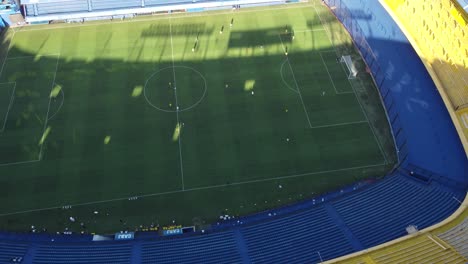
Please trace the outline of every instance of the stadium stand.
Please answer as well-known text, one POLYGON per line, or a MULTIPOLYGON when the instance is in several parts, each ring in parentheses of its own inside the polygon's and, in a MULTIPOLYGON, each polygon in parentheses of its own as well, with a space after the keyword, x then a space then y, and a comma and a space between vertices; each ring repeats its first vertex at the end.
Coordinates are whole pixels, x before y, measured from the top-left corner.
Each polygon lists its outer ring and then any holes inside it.
POLYGON ((459 206, 459 203, 453 199, 453 194, 440 189, 437 184, 425 185, 415 182, 402 176, 394 176, 380 184, 372 186, 367 192, 353 195, 345 199, 335 202, 334 206, 350 229, 366 248, 377 245, 395 238, 401 236, 405 235, 405 227, 409 225, 415 225, 419 228, 423 228, 440 221, 445 218, 459 206), (379 230, 379 235, 375 236, 375 230, 379 230), (415 192, 418 196, 414 197, 415 192))
POLYGON ((32 259, 34 263, 91 263, 130 263, 131 253, 132 247, 128 244, 113 244, 105 243, 90 245, 91 244, 84 245, 76 244, 72 246, 64 244, 60 245, 49 243, 48 244, 44 243, 36 246, 34 255, 32 259))
POLYGON ((28 245, 29 244, 4 242, 0 242, 0 263, 11 263, 11 260, 16 257, 21 257, 25 255, 28 249, 28 245))
POLYGON ((145 0, 145 6, 155 6, 167 4, 171 4, 192 2, 191 0, 187 1, 188 0, 145 0))
POLYGON ((443 84, 455 108, 465 107, 468 103, 468 47, 462 43, 468 43, 467 21, 459 8, 451 0, 439 0, 437 1, 406 1, 402 4, 395 7, 394 10, 397 15, 403 22, 412 35, 418 40, 418 45, 433 68, 443 84))
POLYGON ((124 1, 104 0, 95 0, 91 1, 92 10, 114 9, 130 8, 141 7, 141 0, 128 0, 124 1))
POLYGON ((293 215, 270 221, 266 223, 247 227, 242 230, 251 260, 257 263, 269 263, 273 262, 284 263, 303 263, 309 260, 320 261, 320 256, 324 259, 330 259, 336 256, 347 254, 353 252, 353 248, 351 242, 346 237, 334 220, 327 212, 324 206, 320 206, 293 215), (276 243, 274 242, 282 239, 283 243, 276 243))
POLYGON ((387 251, 383 251, 378 254, 374 255, 373 259, 376 263, 383 264, 412 263, 466 263, 466 259, 444 243, 436 238, 429 235, 421 235, 416 238, 408 242, 403 243, 387 251))
POLYGON ((452 117, 458 130, 462 131, 461 135, 465 134, 463 141, 466 150, 468 147, 466 142, 468 135, 468 45, 468 16, 458 2, 450 0, 424 1, 400 1, 386 0, 389 12, 391 12, 409 37, 420 55, 422 60, 442 94, 443 99, 446 95, 452 107, 455 111, 456 118, 452 117))
MULTIPOLYGON (((123 263, 135 262, 151 263, 155 261, 187 263, 201 260, 205 263, 225 262, 260 263, 283 262, 293 263, 320 262, 381 244, 405 235, 407 225, 415 225, 420 229, 434 225, 452 214, 460 205, 459 201, 465 196, 468 179, 468 169, 466 156, 449 115, 432 80, 402 32, 378 1, 328 0, 326 2, 351 33, 361 52, 371 50, 373 55, 363 56, 379 86, 382 95, 393 94, 397 101, 389 101, 388 97, 383 96, 384 104, 392 120, 395 109, 401 109, 397 113, 401 121, 397 124, 392 121, 392 128, 396 135, 400 135, 399 131, 404 130, 406 137, 401 141, 397 140, 400 150, 406 145, 409 153, 402 161, 402 168, 378 182, 368 187, 323 203, 256 223, 251 223, 208 234, 199 233, 170 239, 159 238, 149 241, 119 242, 73 242, 73 235, 68 242, 37 242, 24 244, 32 238, 13 239, 1 236, 0 251, 4 248, 6 253, 0 256, 2 261, 23 254, 26 260, 37 263, 96 263, 100 262, 123 263), (411 163, 459 184, 459 188, 453 188, 431 178, 429 173, 424 182, 411 175, 404 167, 411 163), (424 107, 420 107, 412 98, 424 102, 424 107)), ((466 261, 446 243, 459 250, 465 238, 460 238, 463 227, 440 235, 445 242, 431 235, 422 235, 408 243, 368 258, 371 264, 375 258, 377 263, 416 262, 434 257, 443 261, 466 261)), ((463 105, 464 97, 454 96, 452 103, 463 105)), ((134 0, 123 5, 135 5, 134 0)), ((406 8, 399 8, 405 12, 412 11, 406 8)), ((107 4, 119 2, 107 0, 107 4)), ((442 32, 433 32, 430 37, 442 32)))
MULTIPOLYGON (((456 200, 451 197, 462 199, 462 192, 454 193, 433 183, 429 184, 413 180, 407 176, 396 174, 366 188, 328 202, 317 204, 281 217, 270 216, 269 220, 251 224, 246 226, 242 225, 222 231, 204 234, 200 232, 189 236, 140 240, 133 243, 125 242, 74 242, 71 236, 69 242, 36 242, 29 246, 31 256, 25 256, 25 260, 30 258, 34 263, 100 263, 104 262, 125 263, 138 259, 142 263, 174 263, 191 263, 195 262, 212 263, 269 263, 273 262, 284 263, 320 262, 351 253, 364 248, 371 247, 404 235, 407 224, 416 224, 421 228, 429 226, 450 215, 457 207, 456 200), (391 214, 396 214, 398 210, 400 217, 395 221, 386 221, 391 214)), ((15 240, 9 242, 8 247, 16 251, 8 254, 6 258, 18 255, 23 256, 29 247, 15 240)))
POLYGON ((439 237, 440 238, 444 240, 452 246, 462 255, 467 259, 468 259, 468 218, 462 222, 462 223, 443 233, 438 235, 439 237))
POLYGON ((242 260, 237 248, 235 235, 233 231, 210 234, 202 236, 195 236, 182 239, 169 239, 147 242, 142 243, 142 256, 141 254, 142 263, 200 263, 240 263, 242 260))
POLYGON ((84 12, 88 11, 88 0, 78 0, 66 1, 66 0, 59 3, 53 2, 48 2, 40 3, 33 5, 25 5, 26 15, 34 16, 35 15, 42 15, 62 13, 80 12, 84 12))

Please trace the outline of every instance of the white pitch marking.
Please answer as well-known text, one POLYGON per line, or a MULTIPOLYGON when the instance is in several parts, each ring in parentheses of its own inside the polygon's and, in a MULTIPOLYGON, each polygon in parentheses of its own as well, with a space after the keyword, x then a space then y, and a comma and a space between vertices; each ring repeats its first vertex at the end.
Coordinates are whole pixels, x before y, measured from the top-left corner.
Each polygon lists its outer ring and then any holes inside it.
MULTIPOLYGON (((220 188, 224 188, 230 186, 242 185, 246 184, 264 182, 284 179, 302 177, 312 175, 337 172, 350 170, 361 169, 383 166, 387 164, 374 164, 372 165, 358 166, 339 169, 319 171, 306 173, 289 175, 270 178, 253 180, 227 184, 223 184, 201 187, 192 188, 183 190, 179 190, 163 192, 146 194, 140 195, 133 195, 140 198, 166 195, 170 194, 186 192, 220 188)), ((67 204, 72 207, 81 206, 111 202, 128 200, 129 195, 124 197, 102 200, 81 203, 71 204, 67 204)), ((55 206, 28 210, 5 213, 0 214, 0 216, 4 216, 20 214, 25 213, 34 212, 57 209, 61 209, 63 205, 55 206)))
POLYGON ((19 59, 34 58, 40 57, 53 56, 58 56, 61 54, 59 53, 52 53, 48 54, 40 54, 28 56, 20 56, 7 58, 7 60, 15 60, 19 59))
MULTIPOLYGON (((177 88, 176 81, 175 64, 174 57, 173 40, 172 29, 172 25, 171 20, 169 20, 170 28, 170 32, 171 50, 172 58, 174 85, 174 92, 175 96, 176 108, 177 126, 178 125, 180 124, 179 117, 179 109, 177 91, 176 86, 177 88)), ((181 147, 181 133, 178 137, 179 154, 180 160, 181 181, 182 185, 182 190, 185 190, 184 180, 183 161, 181 147)))
MULTIPOLYGON (((47 110, 46 117, 44 121, 44 125, 43 132, 41 136, 43 136, 45 131, 46 131, 48 120, 50 108, 52 98, 50 95, 50 91, 47 95, 49 98, 48 108, 47 110)), ((60 53, 57 57, 57 60, 54 75, 50 90, 51 92, 54 87, 54 86, 57 74, 60 57, 60 53)), ((44 142, 40 147, 39 155, 38 159, 41 160, 42 158, 42 154, 44 142)))
POLYGON ((369 123, 368 122, 367 120, 361 120, 363 121, 347 122, 334 124, 326 125, 324 125, 310 127, 314 129, 319 128, 325 128, 330 127, 343 126, 355 124, 369 123))
POLYGON ((61 89, 60 92, 62 95, 62 100, 60 105, 56 112, 50 117, 49 116, 48 120, 54 119, 52 118, 59 113, 64 103, 65 96, 64 93, 63 89, 61 89))
POLYGON ((294 30, 294 33, 298 33, 309 32, 325 31, 325 29, 323 28, 319 29, 321 28, 317 29, 310 29, 298 30, 294 30))
POLYGON ((14 37, 15 37, 16 31, 13 31, 13 34, 9 44, 9 46, 5 56, 5 60, 4 58, 0 71, 0 75, 1 77, 4 69, 4 67, 5 65, 12 45, 14 37))
MULTIPOLYGON (((381 144, 376 135, 372 125, 369 121, 367 114, 364 109, 362 105, 350 80, 348 78, 348 81, 350 84, 354 94, 360 106, 361 110, 367 121, 370 129, 373 134, 377 144, 384 159, 386 165, 388 161, 385 153, 381 144)), ((322 25, 327 32, 327 35, 330 41, 334 48, 336 54, 338 55, 338 53, 334 44, 331 38, 331 35, 329 31, 325 26, 321 17, 317 9, 314 4, 313 8, 314 7, 316 13, 320 20, 322 25)))
POLYGON ((283 70, 284 66, 287 61, 286 60, 281 64, 280 71, 280 75, 283 82, 289 89, 296 93, 297 93, 299 92, 295 89, 289 86, 291 85, 287 84, 283 76, 283 70))
MULTIPOLYGON (((312 127, 312 125, 304 103, 300 89, 298 85, 298 83, 295 77, 295 75, 288 57, 286 57, 286 59, 288 63, 294 80, 297 90, 300 99, 305 113, 309 126, 312 127)), ((278 35, 282 45, 283 51, 286 52, 286 50, 284 44, 280 35, 278 35)))
MULTIPOLYGON (((8 117, 10 111, 14 101, 15 95, 16 86, 16 82, 8 82, 10 83, 14 83, 14 85, 13 90, 11 95, 10 100, 4 120, 2 128, 0 129, 0 133, 2 133, 4 131, 8 117)), ((6 83, 1 83, 4 84, 6 83)))
POLYGON ((0 166, 10 166, 29 163, 39 162, 41 160, 29 160, 27 161, 22 161, 16 162, 4 163, 0 164, 0 166))
POLYGON ((323 66, 324 65, 330 80, 334 89, 336 94, 338 94, 338 92, 333 80, 333 79, 330 73, 323 57, 321 53, 319 52, 320 57, 322 62, 323 62, 323 66))

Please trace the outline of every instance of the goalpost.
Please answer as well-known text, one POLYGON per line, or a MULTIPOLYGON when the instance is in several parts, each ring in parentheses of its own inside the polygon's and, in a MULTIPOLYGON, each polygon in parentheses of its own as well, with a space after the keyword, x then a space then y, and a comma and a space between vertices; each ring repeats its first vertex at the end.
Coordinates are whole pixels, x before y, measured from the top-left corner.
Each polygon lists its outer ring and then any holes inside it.
POLYGON ((341 63, 345 63, 346 67, 347 68, 349 73, 348 75, 348 79, 355 79, 357 75, 358 71, 352 60, 350 55, 346 55, 341 57, 340 60, 341 63))

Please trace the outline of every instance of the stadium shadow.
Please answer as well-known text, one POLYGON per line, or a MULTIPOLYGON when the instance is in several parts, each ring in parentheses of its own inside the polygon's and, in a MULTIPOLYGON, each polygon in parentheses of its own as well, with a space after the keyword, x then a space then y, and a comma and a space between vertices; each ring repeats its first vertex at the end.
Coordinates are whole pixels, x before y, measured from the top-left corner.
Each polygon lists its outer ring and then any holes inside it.
MULTIPOLYGON (((124 137, 129 137, 133 141, 135 137, 134 127, 121 122, 137 123, 133 115, 124 121, 111 119, 107 120, 107 116, 100 113, 92 105, 85 101, 75 102, 73 89, 78 89, 91 98, 104 100, 103 93, 116 94, 107 100, 114 102, 117 100, 122 102, 122 109, 115 111, 127 111, 129 105, 138 100, 144 100, 143 96, 146 79, 154 72, 155 64, 159 64, 157 68, 172 67, 170 56, 164 56, 158 61, 130 61, 100 58, 92 60, 74 59, 65 57, 58 62, 57 81, 66 95, 62 106, 51 106, 51 115, 54 114, 54 120, 50 120, 50 126, 54 128, 48 131, 42 143, 44 147, 42 163, 46 164, 55 161, 55 166, 51 167, 51 175, 60 174, 61 170, 56 161, 61 160, 68 150, 66 146, 71 139, 75 143, 75 122, 61 124, 67 120, 71 111, 79 111, 83 119, 89 118, 93 120, 100 118, 105 122, 109 122, 109 126, 115 126, 111 132, 107 127, 96 132, 96 139, 92 138, 82 146, 82 154, 88 156, 103 152, 103 141, 108 149, 119 147, 118 140, 124 137), (107 84, 111 78, 119 82, 118 87, 111 87, 107 84), (119 130, 115 129, 117 125, 126 127, 119 130), (108 142, 112 133, 112 145, 108 142), (76 74, 68 74, 72 69, 76 74), (57 120, 63 120, 60 122, 53 123, 57 120), (74 105, 71 109, 70 104, 74 105)), ((200 61, 186 59, 182 62, 175 62, 175 64, 182 64, 198 70, 207 77, 210 70, 217 69, 226 72, 241 69, 244 64, 252 64, 252 56, 259 56, 262 63, 277 62, 278 70, 284 61, 284 54, 276 52, 268 55, 263 54, 241 57, 210 58, 200 61)), ((254 72, 245 74, 242 80, 227 80, 219 84, 227 94, 246 94, 252 97, 254 89, 256 97, 259 87, 265 87, 265 79, 260 78, 254 72), (229 83, 229 88, 225 89, 225 84, 229 83)), ((379 103, 377 91, 373 88, 374 92, 370 95, 358 90, 357 96, 364 101, 365 108, 379 103)), ((284 28, 276 28, 263 33, 264 37, 274 43, 280 42, 277 31, 284 31, 284 28)), ((170 134, 165 141, 177 141, 181 132, 181 126, 172 124, 170 134)), ((377 133, 386 133, 386 135, 377 135, 381 138, 389 137, 390 133, 385 120, 381 120, 374 126, 379 128, 377 133)), ((36 55, 14 47, 9 52, 17 57, 32 56, 36 55)), ((296 58, 305 58, 308 52, 301 51, 289 53, 293 64, 296 58)), ((42 57, 41 61, 46 65, 53 65, 57 63, 56 59, 51 57, 42 57)), ((24 221, 13 215, 2 217, 6 221, 13 219, 21 226, 24 221)), ((391 151, 395 150, 390 139, 384 143, 384 148, 391 151)), ((106 164, 107 157, 100 156, 96 162, 98 164, 106 164)), ((254 31, 241 36, 248 39, 259 32, 254 31)), ((2 76, 6 80, 15 81, 16 75, 2 76)), ((57 95, 60 90, 56 87, 52 87, 52 93, 57 95)), ((222 184, 233 180, 220 178, 222 184)), ((176 213, 174 217, 181 219, 185 217, 176 213)), ((43 224, 52 229, 54 224, 43 224)), ((145 101, 135 104, 146 106, 145 101)), ((203 107, 203 100, 197 108, 203 107)), ((96 129, 87 126, 82 129, 96 129)), ((217 87, 208 87, 209 91, 217 87)), ((241 43, 234 42, 239 47, 241 43)), ((310 51, 316 53, 322 50, 310 51)), ((115 172, 109 167, 108 171, 115 172)), ((361 74, 366 74, 363 69, 361 74)), ((276 70, 273 74, 279 74, 276 70)), ((260 63, 257 68, 261 69, 260 63)), ((124 155, 117 153, 114 155, 124 155)))

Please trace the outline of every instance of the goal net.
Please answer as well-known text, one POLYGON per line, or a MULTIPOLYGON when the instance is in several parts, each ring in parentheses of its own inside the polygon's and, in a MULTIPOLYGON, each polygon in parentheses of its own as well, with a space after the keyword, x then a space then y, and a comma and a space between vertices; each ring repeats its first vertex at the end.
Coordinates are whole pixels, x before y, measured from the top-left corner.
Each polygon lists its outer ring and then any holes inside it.
POLYGON ((340 62, 345 64, 348 71, 348 79, 355 79, 357 75, 358 71, 351 58, 351 56, 347 55, 341 57, 340 62))

